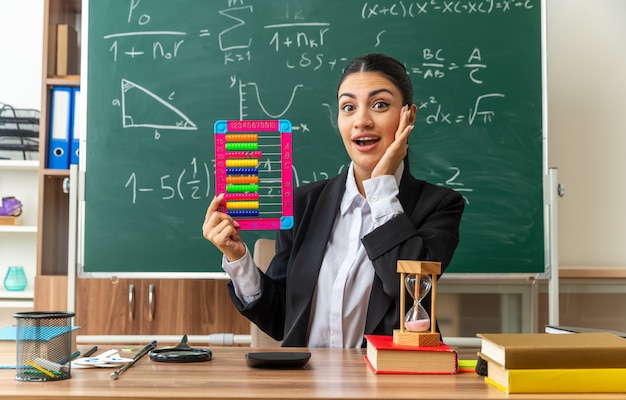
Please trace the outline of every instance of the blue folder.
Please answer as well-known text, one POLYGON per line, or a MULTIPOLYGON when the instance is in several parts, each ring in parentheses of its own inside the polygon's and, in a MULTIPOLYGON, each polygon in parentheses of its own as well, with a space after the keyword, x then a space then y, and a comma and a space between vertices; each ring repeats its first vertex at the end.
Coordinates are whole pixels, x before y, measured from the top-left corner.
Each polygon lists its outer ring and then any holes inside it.
POLYGON ((72 117, 71 132, 70 155, 70 164, 79 164, 79 153, 81 133, 81 126, 79 106, 80 104, 80 87, 75 87, 72 91, 72 117))
POLYGON ((53 169, 68 169, 70 160, 70 141, 72 125, 72 88, 59 86, 52 89, 51 97, 50 118, 49 148, 48 157, 48 168, 53 169))

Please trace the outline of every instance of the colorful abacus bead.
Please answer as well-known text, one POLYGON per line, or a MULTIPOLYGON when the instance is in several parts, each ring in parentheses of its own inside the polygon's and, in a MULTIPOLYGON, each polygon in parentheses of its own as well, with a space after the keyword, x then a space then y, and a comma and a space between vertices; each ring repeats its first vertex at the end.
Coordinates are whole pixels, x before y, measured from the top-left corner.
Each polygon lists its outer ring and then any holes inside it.
POLYGON ((255 192, 251 192, 253 193, 226 193, 224 198, 228 201, 258 201, 259 197, 259 194, 255 192))
POLYGON ((226 143, 225 146, 225 150, 228 151, 253 151, 258 150, 258 143, 254 142, 234 142, 232 143, 226 143))
POLYGON ((258 210, 259 208, 259 202, 257 201, 227 201, 227 209, 230 210, 258 210))
POLYGON ((231 176, 227 175, 226 178, 226 183, 229 184, 252 184, 250 183, 258 184, 259 182, 259 177, 256 175, 237 175, 231 176))
POLYGON ((226 187, 226 191, 229 193, 233 193, 254 192, 258 192, 259 188, 259 184, 227 184, 226 187))
POLYGON ((226 134, 225 137, 226 142, 258 142, 258 134, 226 134))
POLYGON ((258 210, 228 210, 227 212, 230 216, 235 217, 256 217, 260 214, 258 210))
POLYGON ((259 171, 258 168, 226 168, 226 175, 258 175, 259 171))
POLYGON ((263 156, 261 151, 228 151, 226 152, 225 153, 225 158, 238 159, 236 158, 251 159, 249 158, 259 159, 263 156))
POLYGON ((254 159, 228 159, 224 162, 226 163, 226 167, 247 167, 254 168, 258 166, 258 160, 254 159))

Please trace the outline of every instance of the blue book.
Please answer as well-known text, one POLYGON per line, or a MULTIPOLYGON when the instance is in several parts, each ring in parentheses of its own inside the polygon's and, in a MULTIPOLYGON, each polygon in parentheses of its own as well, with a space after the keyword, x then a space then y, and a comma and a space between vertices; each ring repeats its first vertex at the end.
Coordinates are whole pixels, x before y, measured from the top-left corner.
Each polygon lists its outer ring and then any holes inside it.
MULTIPOLYGON (((30 327, 20 327, 19 337, 19 341, 29 342, 34 341, 39 341, 38 350, 45 358, 48 354, 48 348, 50 348, 50 353, 57 356, 57 351, 53 348, 60 343, 64 343, 68 339, 62 336, 71 332, 73 336, 80 327, 76 326, 60 326, 30 327)), ((8 326, 0 328, 0 369, 14 369, 16 364, 16 358, 18 339, 18 331, 16 326, 8 326)), ((77 352, 77 346, 74 335, 72 338, 72 351, 77 352)))
MULTIPOLYGON (((63 334, 77 330, 81 327, 75 326, 55 326, 33 327, 29 326, 20 328, 20 335, 19 340, 35 340, 48 341, 57 337, 63 334)), ((17 326, 8 326, 6 327, 0 328, 0 341, 14 341, 18 340, 17 333, 17 326)))

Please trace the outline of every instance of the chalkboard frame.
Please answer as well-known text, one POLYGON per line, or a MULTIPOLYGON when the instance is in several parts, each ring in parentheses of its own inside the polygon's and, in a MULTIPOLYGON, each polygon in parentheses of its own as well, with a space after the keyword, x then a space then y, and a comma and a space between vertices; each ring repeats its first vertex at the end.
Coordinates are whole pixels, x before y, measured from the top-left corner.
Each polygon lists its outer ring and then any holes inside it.
MULTIPOLYGON (((544 201, 543 227, 544 257, 543 270, 528 272, 507 272, 503 271, 483 273, 479 272, 447 272, 446 275, 450 275, 481 279, 502 277, 509 278, 525 278, 529 276, 541 279, 549 277, 549 266, 548 255, 550 250, 548 237, 551 233, 548 226, 548 214, 546 206, 547 178, 548 165, 547 154, 548 143, 547 128, 546 72, 545 31, 545 0, 539 0, 541 19, 540 23, 541 37, 541 90, 542 96, 541 103, 542 127, 541 125, 542 171, 541 184, 544 201)), ((113 277, 138 278, 217 278, 221 279, 227 277, 219 268, 211 267, 211 271, 203 272, 178 271, 154 272, 133 271, 127 272, 116 271, 108 272, 92 271, 85 266, 84 259, 85 201, 85 189, 88 172, 83 157, 80 164, 79 185, 80 189, 79 220, 79 237, 77 249, 78 259, 77 271, 80 277, 92 278, 113 277)), ((87 99, 88 87, 87 79, 88 71, 86 60, 89 46, 88 33, 89 0, 85 0, 83 7, 83 69, 84 73, 81 78, 81 86, 85 94, 82 98, 87 99)), ((81 145, 86 147, 88 134, 85 134, 81 141, 81 145)), ((272 238, 274 233, 268 232, 260 236, 272 238)), ((86 116, 83 120, 83 126, 87 125, 86 116)), ((252 249, 253 243, 247 243, 252 249)))

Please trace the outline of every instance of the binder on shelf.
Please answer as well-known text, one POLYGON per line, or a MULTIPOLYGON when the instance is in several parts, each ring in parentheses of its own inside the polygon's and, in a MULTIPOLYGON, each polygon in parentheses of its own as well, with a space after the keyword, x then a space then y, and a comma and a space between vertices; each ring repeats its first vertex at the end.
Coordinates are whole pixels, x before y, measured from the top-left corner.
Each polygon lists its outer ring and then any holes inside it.
POLYGON ((80 87, 75 87, 72 91, 72 123, 71 132, 70 155, 70 164, 79 164, 80 137, 81 139, 80 113, 79 109, 80 101, 80 87))
POLYGON ((72 125, 72 87, 57 86, 52 88, 51 98, 49 143, 48 168, 53 169, 68 169, 70 157, 70 141, 72 125))

